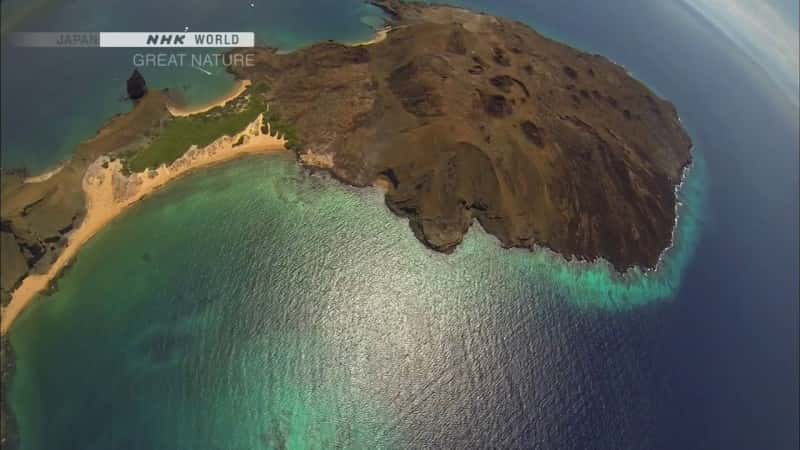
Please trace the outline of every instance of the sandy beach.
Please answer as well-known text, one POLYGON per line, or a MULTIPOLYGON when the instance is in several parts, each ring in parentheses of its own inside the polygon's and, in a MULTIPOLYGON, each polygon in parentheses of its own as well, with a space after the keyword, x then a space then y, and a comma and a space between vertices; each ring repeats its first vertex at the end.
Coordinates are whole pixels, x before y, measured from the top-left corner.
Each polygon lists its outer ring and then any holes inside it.
POLYGON ((11 302, 2 309, 2 322, 0 326, 0 333, 5 334, 17 317, 32 300, 51 283, 72 260, 86 242, 129 207, 167 184, 171 181, 196 169, 217 164, 250 154, 263 154, 285 151, 284 140, 261 132, 262 114, 244 130, 233 136, 224 136, 202 148, 192 147, 181 157, 168 166, 163 165, 157 169, 126 176, 121 171, 122 165, 119 160, 110 161, 106 156, 98 158, 87 170, 81 183, 86 199, 86 215, 80 225, 69 237, 69 242, 47 273, 28 276, 12 294, 11 302), (244 142, 235 146, 241 137, 244 142))
POLYGON ((232 89, 226 94, 219 98, 208 103, 191 107, 183 107, 171 104, 170 103, 167 107, 172 115, 177 117, 182 116, 186 116, 205 112, 219 106, 223 106, 229 101, 241 95, 251 84, 250 80, 236 80, 232 89))
POLYGON ((350 46, 362 46, 375 44, 385 40, 388 34, 391 30, 391 27, 384 27, 384 28, 377 30, 373 38, 369 40, 362 42, 351 43, 350 46))

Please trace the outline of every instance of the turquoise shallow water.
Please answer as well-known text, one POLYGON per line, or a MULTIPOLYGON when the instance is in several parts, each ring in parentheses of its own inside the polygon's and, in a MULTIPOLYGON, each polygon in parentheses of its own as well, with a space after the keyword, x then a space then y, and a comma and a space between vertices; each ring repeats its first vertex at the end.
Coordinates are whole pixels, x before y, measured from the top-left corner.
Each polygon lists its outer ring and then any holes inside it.
MULTIPOLYGON (((679 3, 639 0, 542 2, 469 0, 464 3, 525 21, 554 36, 611 57, 675 103, 700 152, 684 189, 677 244, 657 273, 615 275, 604 264, 567 263, 551 253, 500 249, 495 240, 475 227, 453 256, 434 254, 415 241, 406 222, 389 214, 378 191, 353 189, 301 173, 289 158, 252 158, 188 177, 133 209, 86 247, 53 294, 39 299, 9 333, 19 359, 17 374, 6 396, 18 418, 24 449, 73 449, 446 448, 633 449, 790 449, 798 447, 798 257, 798 122, 729 43, 679 3)), ((127 13, 133 28, 143 28, 148 18, 172 30, 188 18, 220 19, 220 27, 244 25, 286 43, 370 33, 359 2, 277 2, 272 15, 246 14, 213 2, 79 2, 48 3, 45 13, 92 25, 107 23, 122 27, 127 13), (90 6, 92 22, 69 8, 72 4, 90 6)), ((3 59, 3 162, 9 125, 21 141, 42 154, 30 158, 37 164, 54 159, 53 149, 36 143, 74 139, 69 128, 94 130, 80 123, 107 120, 94 105, 114 111, 116 86, 105 69, 79 65, 69 68, 82 74, 63 101, 49 74, 31 83, 9 84, 3 59), (109 85, 113 96, 75 104, 72 92, 93 92, 109 85), (30 133, 34 117, 61 119, 49 133, 30 133), (32 86, 43 91, 45 102, 25 103, 32 86)), ((212 93, 190 78, 188 92, 212 93)), ((119 65, 123 77, 131 67, 119 65)))
MULTIPOLYGON (((414 239, 405 221, 388 214, 378 190, 356 190, 323 178, 305 176, 290 157, 251 158, 181 180, 137 206, 90 242, 51 295, 40 299, 16 323, 10 340, 19 356, 10 401, 19 418, 23 449, 55 449, 69 441, 81 449, 134 448, 226 448, 303 448, 399 446, 410 438, 384 389, 390 360, 398 360, 398 369, 424 371, 445 363, 436 348, 469 328, 483 326, 477 321, 489 301, 497 307, 552 309, 565 299, 580 304, 587 314, 629 307, 671 295, 690 251, 680 243, 665 263, 669 270, 646 276, 631 272, 622 279, 603 264, 570 264, 550 252, 506 251, 492 237, 474 227, 463 246, 450 256, 432 253, 414 239)), ((681 238, 696 233, 691 226, 682 226, 681 238)))

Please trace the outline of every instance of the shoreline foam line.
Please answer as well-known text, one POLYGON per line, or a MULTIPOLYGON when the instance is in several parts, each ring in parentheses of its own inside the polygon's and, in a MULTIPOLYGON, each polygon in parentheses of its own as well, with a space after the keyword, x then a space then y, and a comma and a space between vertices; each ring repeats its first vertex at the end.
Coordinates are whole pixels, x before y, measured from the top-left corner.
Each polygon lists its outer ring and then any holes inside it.
POLYGON ((86 200, 86 216, 76 230, 69 236, 67 245, 46 273, 28 275, 12 293, 11 300, 7 306, 2 308, 2 319, 0 325, 0 334, 6 334, 18 316, 40 292, 44 291, 55 280, 74 258, 81 248, 98 232, 131 206, 178 178, 195 170, 235 159, 244 155, 273 153, 285 151, 285 140, 262 132, 262 113, 243 130, 233 136, 222 136, 207 146, 200 148, 193 146, 182 156, 168 166, 163 164, 158 168, 127 176, 123 174, 121 161, 102 156, 89 166, 82 180, 82 186, 86 200))

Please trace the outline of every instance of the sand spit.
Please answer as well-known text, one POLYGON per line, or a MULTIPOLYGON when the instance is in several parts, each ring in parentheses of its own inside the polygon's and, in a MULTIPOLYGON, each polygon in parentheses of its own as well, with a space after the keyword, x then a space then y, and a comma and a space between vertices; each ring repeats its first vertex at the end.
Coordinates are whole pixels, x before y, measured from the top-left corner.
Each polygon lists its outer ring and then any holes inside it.
POLYGON ((69 235, 69 241, 58 258, 45 274, 30 274, 13 293, 10 303, 2 309, 2 321, 0 325, 0 333, 5 334, 18 316, 37 294, 46 289, 50 284, 72 260, 85 243, 130 206, 166 185, 171 181, 196 169, 217 164, 250 154, 262 154, 286 151, 284 139, 261 132, 262 115, 259 115, 245 130, 233 136, 223 136, 203 148, 192 147, 180 158, 169 165, 163 165, 158 168, 127 176, 122 173, 122 163, 118 160, 111 161, 107 156, 102 156, 89 166, 82 180, 82 186, 86 200, 86 216, 77 229, 69 235))

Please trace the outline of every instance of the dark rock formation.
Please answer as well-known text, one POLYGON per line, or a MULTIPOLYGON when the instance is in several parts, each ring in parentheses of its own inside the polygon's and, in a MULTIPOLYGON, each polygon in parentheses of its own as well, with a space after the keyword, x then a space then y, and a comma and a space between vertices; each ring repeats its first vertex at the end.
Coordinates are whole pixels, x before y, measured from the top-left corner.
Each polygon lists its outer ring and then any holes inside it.
POLYGON ((146 83, 144 78, 138 70, 134 69, 133 73, 127 81, 127 89, 128 97, 132 100, 137 100, 143 97, 147 92, 147 88, 146 83))
POLYGON ((675 189, 690 158, 691 143, 672 104, 656 96, 621 67, 600 56, 587 54, 546 38, 521 23, 451 7, 387 0, 373 0, 395 21, 385 41, 359 48, 327 42, 284 55, 269 49, 256 49, 256 66, 232 68, 238 76, 270 84, 270 105, 302 135, 303 145, 299 152, 330 156, 335 164, 329 171, 340 180, 361 187, 382 176, 392 181, 385 199, 393 212, 409 218, 414 232, 427 246, 442 251, 453 251, 475 219, 506 246, 547 246, 567 257, 605 258, 619 269, 655 266, 662 251, 670 244, 675 218, 675 189))

